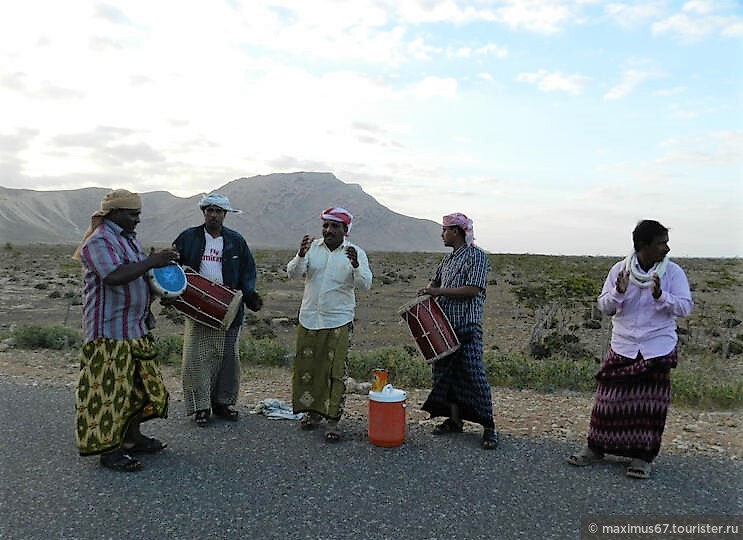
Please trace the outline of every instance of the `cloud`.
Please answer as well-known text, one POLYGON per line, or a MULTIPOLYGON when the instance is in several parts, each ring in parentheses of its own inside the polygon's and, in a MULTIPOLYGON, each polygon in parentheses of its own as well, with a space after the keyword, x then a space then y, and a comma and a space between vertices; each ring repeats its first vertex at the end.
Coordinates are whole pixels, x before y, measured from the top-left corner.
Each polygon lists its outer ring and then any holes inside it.
POLYGON ((604 6, 604 11, 609 18, 613 20, 622 27, 633 27, 643 25, 651 20, 657 20, 664 14, 665 10, 664 4, 660 2, 643 1, 636 4, 618 3, 610 3, 604 6))
POLYGON ((448 77, 447 78, 435 77, 427 77, 416 84, 410 89, 410 93, 417 98, 429 99, 439 97, 447 99, 456 99, 457 95, 457 83, 456 79, 448 77))
POLYGON ((737 38, 743 36, 743 18, 735 12, 740 8, 738 2, 692 0, 685 3, 682 7, 681 13, 677 13, 655 23, 651 27, 653 34, 659 35, 668 34, 677 36, 688 41, 698 41, 710 35, 716 34, 728 38, 737 38), (737 14, 720 14, 728 9, 737 14))
POLYGON ((503 6, 494 10, 496 20, 514 29, 522 28, 534 32, 548 35, 557 33, 562 30, 562 25, 577 21, 579 13, 577 5, 572 3, 559 0, 506 0, 503 6))
POLYGON ((515 80, 519 82, 523 82, 536 85, 538 89, 544 92, 553 92, 557 91, 577 95, 581 94, 586 86, 592 79, 589 77, 577 74, 573 75, 564 75, 560 71, 550 72, 544 69, 541 69, 536 72, 518 74, 515 80))
POLYGON ((653 72, 631 69, 624 72, 622 76, 622 80, 603 95, 605 100, 613 100, 626 97, 632 93, 636 87, 646 80, 664 76, 659 72, 653 72))

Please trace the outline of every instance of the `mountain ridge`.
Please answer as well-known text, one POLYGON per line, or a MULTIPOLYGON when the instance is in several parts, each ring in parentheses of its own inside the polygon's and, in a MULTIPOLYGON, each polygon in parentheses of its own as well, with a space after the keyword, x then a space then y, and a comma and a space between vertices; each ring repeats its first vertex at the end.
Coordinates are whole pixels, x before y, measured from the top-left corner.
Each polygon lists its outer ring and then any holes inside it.
MULTIPOLYGON (((445 250, 440 238, 440 223, 399 214, 380 204, 359 185, 346 183, 328 172, 294 172, 252 176, 234 179, 210 191, 223 193, 230 199, 232 206, 242 210, 242 214, 229 214, 224 225, 241 232, 252 248, 281 249, 298 247, 303 234, 320 235, 320 213, 330 206, 341 206, 355 215, 350 240, 367 251, 418 252, 437 252, 445 250)), ((110 188, 91 187, 68 190, 44 191, 0 187, 0 242, 14 244, 77 244, 89 223, 90 215, 98 209, 102 198, 110 188)), ((143 210, 137 233, 143 246, 169 245, 183 229, 203 223, 203 217, 198 207, 201 193, 186 197, 178 197, 166 191, 142 192, 143 210)))

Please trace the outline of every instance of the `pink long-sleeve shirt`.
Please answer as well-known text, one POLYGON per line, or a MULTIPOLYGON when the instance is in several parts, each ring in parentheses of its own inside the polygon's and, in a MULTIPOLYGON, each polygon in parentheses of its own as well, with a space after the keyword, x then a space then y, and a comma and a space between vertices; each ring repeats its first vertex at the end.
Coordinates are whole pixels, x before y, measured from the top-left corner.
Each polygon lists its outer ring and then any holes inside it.
POLYGON ((603 313, 612 316, 613 326, 611 346, 616 353, 629 358, 636 358, 639 351, 647 359, 666 355, 674 349, 677 343, 676 318, 689 315, 693 307, 693 303, 687 278, 681 267, 670 260, 661 279, 662 294, 657 300, 652 297, 652 287, 640 288, 630 282, 624 295, 615 290, 617 278, 624 265, 622 260, 613 266, 608 274, 598 299, 598 304, 603 313))

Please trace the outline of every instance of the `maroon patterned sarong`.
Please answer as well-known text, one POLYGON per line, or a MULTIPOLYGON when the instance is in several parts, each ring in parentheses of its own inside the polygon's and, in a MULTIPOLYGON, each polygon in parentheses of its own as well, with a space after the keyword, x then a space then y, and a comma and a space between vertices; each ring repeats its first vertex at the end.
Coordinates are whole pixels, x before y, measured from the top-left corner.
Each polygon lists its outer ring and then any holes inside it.
POLYGON ((675 348, 668 355, 649 359, 643 358, 640 352, 635 359, 620 356, 610 348, 605 356, 600 370, 596 376, 598 383, 587 436, 588 446, 595 451, 632 458, 639 458, 650 462, 659 454, 670 398, 670 370, 677 366, 677 352, 675 348))

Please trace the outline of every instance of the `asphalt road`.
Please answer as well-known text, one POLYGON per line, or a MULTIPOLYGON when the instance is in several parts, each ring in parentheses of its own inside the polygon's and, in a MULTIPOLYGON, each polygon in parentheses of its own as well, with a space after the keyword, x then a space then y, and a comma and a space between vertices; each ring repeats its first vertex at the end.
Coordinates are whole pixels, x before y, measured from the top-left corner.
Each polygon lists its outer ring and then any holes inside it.
POLYGON ((301 432, 295 422, 252 415, 244 408, 239 423, 216 422, 202 430, 184 417, 180 403, 171 404, 171 418, 147 423, 142 431, 168 442, 169 448, 157 455, 142 457, 145 469, 133 474, 117 473, 100 467, 96 458, 78 457, 73 438, 73 388, 36 386, 4 378, 0 383, 2 435, 0 442, 2 497, 0 501, 0 539, 204 539, 208 538, 275 539, 575 539, 580 538, 580 517, 605 514, 644 515, 678 515, 743 514, 743 474, 739 463, 660 455, 652 480, 640 481, 624 477, 624 463, 617 460, 581 470, 565 464, 564 457, 575 448, 543 440, 503 437, 500 448, 491 452, 479 450, 477 432, 435 439, 424 427, 412 426, 402 447, 386 449, 368 443, 364 425, 345 424, 345 438, 338 446, 323 443, 321 432, 301 432))

